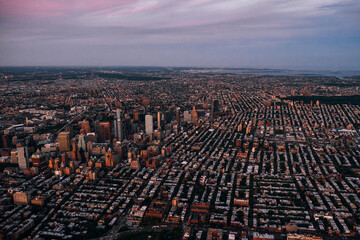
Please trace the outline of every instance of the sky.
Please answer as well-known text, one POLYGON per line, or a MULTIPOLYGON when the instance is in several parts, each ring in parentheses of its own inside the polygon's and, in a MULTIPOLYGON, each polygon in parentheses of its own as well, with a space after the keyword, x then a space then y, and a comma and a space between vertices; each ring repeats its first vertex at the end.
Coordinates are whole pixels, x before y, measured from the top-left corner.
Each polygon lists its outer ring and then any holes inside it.
POLYGON ((355 0, 0 0, 0 66, 155 66, 226 67, 277 68, 320 70, 360 70, 360 0, 355 0))

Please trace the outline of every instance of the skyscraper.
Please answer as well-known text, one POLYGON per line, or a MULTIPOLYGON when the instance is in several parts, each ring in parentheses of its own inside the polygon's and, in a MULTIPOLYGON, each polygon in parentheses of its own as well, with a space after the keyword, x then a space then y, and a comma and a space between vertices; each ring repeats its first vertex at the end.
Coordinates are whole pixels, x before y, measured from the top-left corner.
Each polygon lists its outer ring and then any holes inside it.
POLYGON ((134 110, 134 121, 137 122, 139 121, 139 111, 138 110, 134 110))
POLYGON ((216 100, 213 100, 212 104, 212 108, 215 113, 220 111, 219 104, 219 100, 215 99, 216 100))
POLYGON ((216 112, 219 112, 219 101, 217 100, 213 100, 211 106, 211 121, 213 121, 214 115, 216 112))
POLYGON ((78 148, 84 150, 82 151, 87 152, 87 141, 86 141, 87 139, 85 134, 80 134, 78 140, 78 148))
POLYGON ((8 135, 2 135, 2 140, 3 146, 2 144, 3 148, 8 148, 9 144, 8 135))
POLYGON ((122 131, 122 127, 121 114, 121 110, 119 109, 117 109, 116 114, 116 122, 117 134, 116 138, 117 136, 118 141, 122 141, 123 140, 122 135, 123 137, 122 131))
POLYGON ((176 108, 176 120, 179 124, 180 120, 180 112, 179 108, 176 108))
POLYGON ((89 133, 90 131, 90 126, 89 121, 85 120, 81 122, 81 128, 85 130, 86 133, 89 133))
POLYGON ((58 140, 59 142, 58 146, 60 151, 70 151, 70 137, 69 132, 60 132, 58 136, 58 140))
POLYGON ((190 111, 184 111, 184 121, 187 122, 191 121, 191 116, 189 112, 190 111))
POLYGON ((18 163, 17 154, 17 150, 15 149, 14 148, 11 152, 11 158, 10 162, 13 163, 18 163))
POLYGON ((106 167, 113 167, 114 165, 114 161, 113 156, 111 150, 112 149, 108 149, 107 154, 106 152, 105 163, 106 167))
POLYGON ((32 156, 33 167, 36 167, 42 170, 46 169, 48 164, 47 160, 46 155, 42 154, 39 150, 34 154, 32 156))
POLYGON ((31 197, 31 193, 28 191, 21 191, 14 193, 13 196, 14 203, 20 205, 25 205, 30 204, 31 197))
POLYGON ((160 110, 157 114, 157 121, 158 127, 156 128, 160 130, 161 128, 161 113, 160 110))
POLYGON ((195 106, 193 106, 193 109, 191 113, 191 121, 192 121, 196 122, 198 119, 198 115, 196 111, 195 106))
POLYGON ((98 141, 101 142, 105 142, 106 140, 110 140, 111 136, 110 122, 101 122, 98 127, 98 141))
POLYGON ((27 147, 20 147, 17 149, 18 153, 18 161, 19 167, 21 170, 29 168, 29 162, 28 151, 27 147))
POLYGON ((146 115, 145 118, 145 130, 146 134, 151 135, 153 132, 153 116, 151 115, 146 115))

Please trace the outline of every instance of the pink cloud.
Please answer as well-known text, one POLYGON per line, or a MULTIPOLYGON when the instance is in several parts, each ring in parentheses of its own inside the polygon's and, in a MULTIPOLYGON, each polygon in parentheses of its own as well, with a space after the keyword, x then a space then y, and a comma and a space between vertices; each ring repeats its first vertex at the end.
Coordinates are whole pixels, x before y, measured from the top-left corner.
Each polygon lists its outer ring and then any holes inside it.
POLYGON ((142 4, 137 5, 136 2, 137 1, 132 1, 126 8, 112 9, 107 10, 106 13, 103 14, 104 16, 109 17, 120 15, 136 14, 140 13, 149 12, 159 9, 165 5, 157 4, 157 3, 145 5, 140 5, 142 4))
POLYGON ((120 1, 114 0, 52 0, 0 0, 0 14, 3 16, 17 17, 18 16, 36 18, 57 17, 66 15, 72 13, 86 13, 108 8, 110 7, 126 5, 137 1, 135 0, 122 0, 120 1))

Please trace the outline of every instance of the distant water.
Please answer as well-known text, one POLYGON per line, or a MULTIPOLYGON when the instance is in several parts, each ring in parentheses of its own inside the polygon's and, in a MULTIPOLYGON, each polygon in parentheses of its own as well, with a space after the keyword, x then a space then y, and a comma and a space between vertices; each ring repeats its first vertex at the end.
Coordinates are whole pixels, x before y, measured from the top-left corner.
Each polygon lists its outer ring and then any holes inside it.
POLYGON ((262 69, 240 68, 225 68, 223 69, 207 69, 211 72, 226 73, 241 74, 245 74, 268 75, 291 76, 298 76, 296 75, 307 76, 325 76, 342 78, 347 77, 356 76, 360 76, 360 71, 320 71, 304 70, 300 70, 278 69, 262 69))

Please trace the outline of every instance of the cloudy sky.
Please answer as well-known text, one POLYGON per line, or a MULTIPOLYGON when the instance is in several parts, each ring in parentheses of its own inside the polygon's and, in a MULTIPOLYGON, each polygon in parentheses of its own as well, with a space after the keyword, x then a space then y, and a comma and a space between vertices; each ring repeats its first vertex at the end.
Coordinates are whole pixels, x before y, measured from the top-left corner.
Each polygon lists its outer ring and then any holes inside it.
POLYGON ((360 0, 355 0, 0 0, 0 66, 19 65, 90 65, 193 66, 236 67, 253 67, 336 70, 360 70, 360 0))

